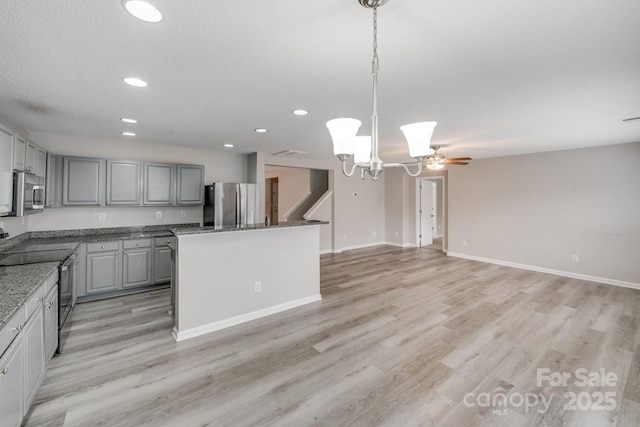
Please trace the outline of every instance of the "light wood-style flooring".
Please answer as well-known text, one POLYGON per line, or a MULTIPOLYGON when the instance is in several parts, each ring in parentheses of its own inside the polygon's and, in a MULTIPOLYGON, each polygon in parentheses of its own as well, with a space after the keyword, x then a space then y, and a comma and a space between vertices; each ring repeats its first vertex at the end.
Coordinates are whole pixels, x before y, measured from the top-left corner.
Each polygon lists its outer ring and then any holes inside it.
POLYGON ((321 288, 323 301, 179 343, 172 340, 168 290, 163 290, 78 305, 73 315, 74 326, 64 355, 54 359, 25 424, 29 426, 205 426, 640 426, 640 291, 448 257, 440 251, 383 246, 321 257, 321 288), (607 384, 583 385, 575 370, 591 373, 603 372, 609 377, 607 384), (553 385, 546 378, 539 382, 538 368, 551 374, 570 375, 566 384, 553 385), (526 407, 523 399, 535 404, 534 396, 549 402, 526 407), (571 392, 576 394, 575 411, 571 407, 571 392), (590 410, 597 404, 605 410, 590 410))

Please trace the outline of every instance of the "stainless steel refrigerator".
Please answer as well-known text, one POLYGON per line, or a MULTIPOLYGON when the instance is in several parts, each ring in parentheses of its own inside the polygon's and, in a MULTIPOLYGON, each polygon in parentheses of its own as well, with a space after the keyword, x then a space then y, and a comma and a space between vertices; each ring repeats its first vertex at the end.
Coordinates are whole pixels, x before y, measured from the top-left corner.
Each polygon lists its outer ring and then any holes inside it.
POLYGON ((258 184, 240 183, 213 183, 215 184, 205 186, 204 222, 204 226, 237 225, 250 225, 259 223, 260 188, 258 184))

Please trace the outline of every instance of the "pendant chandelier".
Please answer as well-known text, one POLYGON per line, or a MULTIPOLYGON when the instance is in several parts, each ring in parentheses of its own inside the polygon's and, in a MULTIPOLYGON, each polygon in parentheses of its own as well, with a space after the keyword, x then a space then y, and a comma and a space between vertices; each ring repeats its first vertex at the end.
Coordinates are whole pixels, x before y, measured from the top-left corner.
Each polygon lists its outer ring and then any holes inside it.
POLYGON ((385 168, 402 167, 410 176, 415 177, 422 173, 422 162, 426 156, 434 152, 430 147, 431 137, 437 122, 422 122, 405 125, 400 127, 407 141, 409 149, 409 155, 415 159, 417 164, 417 171, 413 172, 403 163, 385 163, 378 157, 378 143, 377 80, 379 69, 377 49, 377 8, 385 4, 389 0, 358 0, 359 4, 373 10, 373 52, 372 67, 373 89, 373 110, 371 118, 371 137, 365 136, 355 137, 361 124, 359 120, 351 118, 339 118, 331 120, 326 123, 333 141, 334 153, 342 163, 342 171, 347 176, 353 176, 356 167, 360 168, 362 180, 368 174, 376 181, 385 168), (354 163, 349 171, 347 161, 353 154, 354 163))

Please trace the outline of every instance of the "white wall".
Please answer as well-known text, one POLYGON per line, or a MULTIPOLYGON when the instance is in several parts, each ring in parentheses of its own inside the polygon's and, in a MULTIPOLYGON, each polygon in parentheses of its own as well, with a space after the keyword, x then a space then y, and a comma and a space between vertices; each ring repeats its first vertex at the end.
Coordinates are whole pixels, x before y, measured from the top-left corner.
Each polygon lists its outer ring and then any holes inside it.
POLYGON ((449 169, 449 252, 454 254, 551 270, 623 285, 635 284, 640 285, 640 151, 640 143, 627 144, 488 159, 475 160, 468 166, 449 169), (574 254, 579 255, 579 262, 571 261, 574 254))
MULTIPOLYGON (((51 152, 60 155, 98 157, 104 158, 199 164, 205 165, 205 183, 218 181, 243 182, 247 180, 247 156, 225 152, 204 150, 174 145, 157 145, 133 141, 105 140, 33 133, 30 138, 39 145, 51 152)), ((28 217, 28 231, 35 231, 84 228, 94 228, 169 224, 180 223, 200 223, 202 219, 202 207, 196 207, 107 207, 67 207, 46 209, 44 213, 28 217), (99 213, 106 213, 106 221, 98 221, 99 213), (162 211, 162 219, 156 219, 156 211, 162 211), (182 211, 187 216, 181 217, 182 211)))
MULTIPOLYGON (((278 178, 278 221, 287 221, 286 217, 310 195, 310 170, 306 168, 276 168, 268 166, 265 169, 265 179, 270 178, 278 178)), ((268 207, 265 206, 265 212, 268 207)))
POLYGON ((334 252, 339 252, 344 250, 381 244, 385 241, 385 172, 376 183, 369 179, 362 181, 357 175, 349 178, 342 174, 340 161, 322 161, 299 158, 285 158, 274 156, 266 156, 265 161, 266 165, 296 167, 324 170, 329 170, 329 189, 333 191, 333 211, 331 224, 333 236, 334 252))

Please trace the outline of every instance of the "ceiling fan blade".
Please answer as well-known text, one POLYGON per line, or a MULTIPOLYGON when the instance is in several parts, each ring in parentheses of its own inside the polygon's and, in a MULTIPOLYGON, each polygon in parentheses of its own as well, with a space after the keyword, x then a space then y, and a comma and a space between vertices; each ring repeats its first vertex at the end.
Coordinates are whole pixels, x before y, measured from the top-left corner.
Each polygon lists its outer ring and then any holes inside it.
POLYGON ((468 157, 460 157, 458 158, 449 158, 449 160, 460 161, 472 160, 472 158, 468 157))
POLYGON ((450 161, 446 161, 445 163, 449 165, 467 165, 468 163, 468 162, 450 161))

